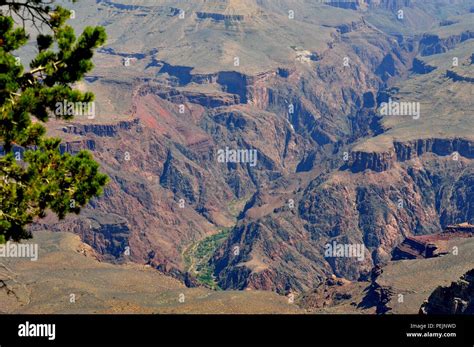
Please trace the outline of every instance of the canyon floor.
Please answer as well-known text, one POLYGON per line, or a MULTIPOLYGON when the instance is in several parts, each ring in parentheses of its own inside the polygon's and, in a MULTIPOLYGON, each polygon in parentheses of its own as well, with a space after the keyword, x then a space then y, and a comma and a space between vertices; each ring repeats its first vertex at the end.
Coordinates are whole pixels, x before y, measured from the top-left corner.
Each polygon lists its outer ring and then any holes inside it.
POLYGON ((99 261, 90 247, 80 241, 78 236, 68 233, 37 232, 31 242, 39 244, 39 259, 35 261, 24 259, 1 259, 0 264, 0 274, 2 278, 0 289, 0 313, 31 313, 40 314, 95 313, 99 314, 126 313, 145 313, 149 314, 160 313, 176 314, 181 313, 218 313, 223 314, 238 313, 242 314, 255 313, 300 313, 305 312, 289 302, 287 298, 271 292, 257 291, 214 291, 204 288, 186 288, 181 282, 163 274, 150 267, 131 263, 117 265, 99 261), (71 298, 71 294, 75 294, 75 303, 71 298))

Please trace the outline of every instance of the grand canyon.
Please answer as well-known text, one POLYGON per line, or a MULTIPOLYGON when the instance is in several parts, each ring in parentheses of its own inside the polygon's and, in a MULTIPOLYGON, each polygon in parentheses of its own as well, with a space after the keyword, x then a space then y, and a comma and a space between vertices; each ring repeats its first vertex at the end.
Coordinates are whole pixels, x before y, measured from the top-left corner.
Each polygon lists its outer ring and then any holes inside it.
MULTIPOLYGON (((78 214, 59 220, 51 214, 30 226, 33 239, 26 242, 39 244, 39 260, 7 259, 0 260, 0 313, 251 313, 474 314, 474 0, 326 0, 87 0, 64 4, 75 12, 69 23, 78 31, 89 25, 104 26, 109 40, 94 55, 94 68, 77 88, 95 93, 94 115, 78 115, 72 121, 52 120, 47 123, 48 134, 62 138, 62 152, 90 151, 110 180, 102 196, 94 199, 78 214)), ((34 54, 35 46, 31 44, 18 54, 27 59, 34 54)))

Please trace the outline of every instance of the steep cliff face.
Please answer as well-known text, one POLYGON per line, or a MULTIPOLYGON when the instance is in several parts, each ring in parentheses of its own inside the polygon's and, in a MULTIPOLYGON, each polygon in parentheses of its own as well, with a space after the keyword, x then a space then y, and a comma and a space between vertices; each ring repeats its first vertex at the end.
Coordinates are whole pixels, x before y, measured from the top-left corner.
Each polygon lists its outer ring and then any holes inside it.
POLYGON ((278 291, 283 292, 290 287, 294 290, 308 289, 318 283, 322 277, 331 273, 354 280, 367 278, 372 266, 390 261, 392 251, 407 235, 419 235, 435 233, 452 222, 466 218, 473 222, 472 197, 473 161, 464 157, 456 161, 449 156, 441 157, 428 152, 405 162, 394 162, 392 167, 382 172, 368 169, 355 173, 340 171, 322 181, 314 180, 303 192, 289 195, 298 201, 296 209, 285 207, 285 202, 257 222, 243 222, 232 231, 230 240, 216 256, 217 271, 223 288, 233 288, 237 283, 226 280, 229 276, 253 270, 247 277, 249 282, 239 281, 237 287, 247 286, 258 287, 262 283, 277 283, 262 279, 272 275, 277 278, 286 277, 288 282, 279 282, 278 291), (344 245, 364 245, 364 253, 362 258, 345 255, 327 258, 324 246, 334 242, 344 245), (226 257, 236 245, 243 251, 238 257, 226 257), (251 266, 257 261, 267 266, 266 272, 251 266), (247 228, 256 223, 260 226, 249 233, 247 228), (272 240, 269 234, 272 229, 272 240))
POLYGON ((87 139, 83 140, 75 141, 64 142, 66 143, 61 143, 60 148, 61 152, 64 153, 64 152, 75 153, 79 152, 81 150, 88 150, 92 151, 96 150, 96 144, 95 140, 91 139, 87 139))
POLYGON ((468 159, 474 159, 474 144, 471 140, 457 138, 453 139, 442 139, 432 138, 430 139, 422 139, 404 143, 395 141, 394 143, 396 155, 398 160, 401 161, 409 160, 427 153, 433 153, 439 156, 447 156, 456 153, 468 159))
POLYGON ((241 21, 245 18, 244 17, 243 15, 227 15, 219 13, 201 12, 196 12, 197 17, 200 19, 211 19, 217 21, 237 21, 235 22, 241 21))
POLYGON ((458 44, 463 42, 474 38, 474 31, 468 30, 459 34, 441 38, 437 35, 429 34, 425 34, 423 38, 420 41, 420 52, 422 56, 425 56, 443 53, 454 48, 458 44))
POLYGON ((456 72, 451 70, 447 70, 446 72, 446 76, 456 82, 463 82, 474 83, 474 77, 468 76, 464 76, 456 72))
POLYGON ((413 0, 357 0, 353 1, 335 0, 330 0, 326 2, 329 5, 342 8, 355 10, 368 8, 375 9, 379 8, 388 10, 395 11, 403 7, 408 7, 412 5, 413 0))
POLYGON ((474 270, 471 270, 461 277, 461 279, 453 283, 448 287, 438 287, 421 307, 420 312, 424 314, 474 314, 474 270))
POLYGON ((426 153, 432 153, 441 156, 461 156, 470 159, 474 159, 474 144, 471 140, 460 138, 447 139, 445 138, 429 138, 425 139, 421 139, 405 142, 393 141, 393 149, 385 152, 375 152, 357 151, 351 152, 350 157, 344 168, 348 168, 353 172, 361 172, 367 170, 371 170, 377 172, 381 172, 386 171, 392 168, 396 162, 401 162, 413 159, 421 156, 426 153))
POLYGON ((422 74, 426 74, 431 72, 437 68, 429 65, 422 61, 422 60, 415 58, 413 61, 412 71, 416 73, 422 74))
POLYGON ((352 152, 350 160, 348 166, 353 173, 361 172, 366 170, 370 170, 378 172, 386 171, 393 167, 394 159, 394 152, 362 152, 358 151, 356 152, 352 152))
POLYGON ((64 133, 78 135, 83 136, 90 133, 99 136, 109 137, 113 137, 117 136, 118 131, 123 130, 129 130, 135 126, 139 124, 137 119, 133 121, 122 121, 115 124, 69 124, 61 129, 64 133))

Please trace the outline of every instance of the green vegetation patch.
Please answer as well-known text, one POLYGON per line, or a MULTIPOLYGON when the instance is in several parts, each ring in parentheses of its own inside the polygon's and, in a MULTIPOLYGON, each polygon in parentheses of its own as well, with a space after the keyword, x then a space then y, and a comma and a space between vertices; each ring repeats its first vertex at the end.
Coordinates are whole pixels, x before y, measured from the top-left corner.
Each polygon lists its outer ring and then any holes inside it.
POLYGON ((209 262, 216 249, 224 242, 230 233, 230 229, 223 229, 218 233, 205 238, 202 240, 191 245, 184 253, 184 260, 187 271, 196 277, 199 283, 213 289, 219 289, 215 278, 213 274, 214 268, 209 262))

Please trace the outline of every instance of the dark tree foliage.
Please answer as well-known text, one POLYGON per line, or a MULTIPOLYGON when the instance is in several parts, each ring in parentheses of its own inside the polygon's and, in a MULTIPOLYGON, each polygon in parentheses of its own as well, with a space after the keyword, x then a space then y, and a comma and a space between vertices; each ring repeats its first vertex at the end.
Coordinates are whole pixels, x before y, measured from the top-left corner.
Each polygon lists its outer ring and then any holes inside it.
POLYGON ((87 27, 80 36, 76 37, 73 28, 66 24, 71 12, 60 6, 51 7, 53 0, 30 0, 24 1, 0 0, 0 99, 0 244, 9 240, 16 241, 32 237, 26 227, 37 218, 42 218, 51 210, 61 219, 71 212, 76 213, 93 197, 100 195, 108 178, 99 172, 99 166, 88 151, 82 151, 75 155, 60 152, 60 139, 47 137, 43 124, 51 117, 70 119, 75 115, 66 112, 56 113, 58 103, 90 103, 95 97, 89 92, 83 93, 73 88, 74 83, 79 81, 94 67, 91 60, 94 49, 104 44, 106 37, 104 29, 100 27, 87 27), (36 38, 38 53, 30 64, 30 68, 27 72, 13 53, 25 45, 29 39, 25 27, 27 22, 41 31, 36 38))

